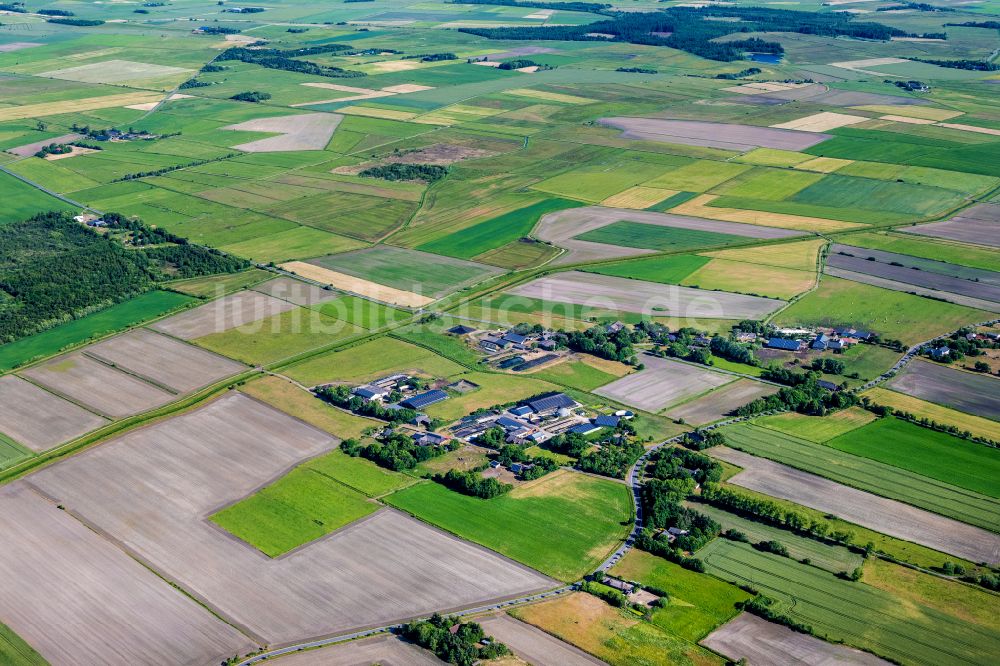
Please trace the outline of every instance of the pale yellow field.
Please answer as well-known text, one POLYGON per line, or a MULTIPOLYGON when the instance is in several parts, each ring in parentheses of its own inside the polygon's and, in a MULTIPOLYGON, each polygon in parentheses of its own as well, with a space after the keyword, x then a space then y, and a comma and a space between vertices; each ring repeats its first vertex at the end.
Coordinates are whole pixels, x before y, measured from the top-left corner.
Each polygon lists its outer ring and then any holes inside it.
POLYGON ((603 206, 635 209, 640 210, 645 209, 678 193, 677 190, 636 186, 614 195, 601 202, 603 206))
POLYGON ((752 293, 762 296, 786 300, 809 289, 814 285, 816 277, 815 272, 718 259, 714 259, 681 281, 682 286, 697 286, 703 289, 720 290, 741 293, 752 293))
POLYGON ((122 107, 133 104, 139 104, 157 101, 163 96, 159 93, 143 92, 134 92, 104 96, 34 104, 4 108, 0 108, 0 121, 14 120, 70 113, 75 113, 92 110, 115 107, 122 107))
POLYGON ((338 109, 338 113, 368 117, 395 120, 408 120, 414 118, 417 114, 411 112, 407 112, 388 109, 374 108, 355 106, 349 106, 338 109))
POLYGON ((401 290, 303 262, 293 261, 281 265, 280 267, 312 280, 325 284, 329 284, 335 288, 387 303, 412 307, 421 307, 434 301, 434 299, 412 292, 401 290))
POLYGON ((804 170, 823 173, 831 173, 849 164, 853 163, 853 160, 849 160, 829 157, 818 157, 795 165, 794 168, 804 170))
POLYGON ((594 100, 587 98, 571 95, 530 89, 528 88, 523 88, 519 89, 505 90, 505 94, 565 103, 572 104, 587 104, 593 102, 594 100))
POLYGON ((862 395, 868 397, 877 404, 888 406, 939 422, 954 425, 963 430, 969 430, 974 435, 1000 441, 1000 423, 984 418, 968 414, 887 389, 877 387, 867 391, 862 395))
POLYGON ((581 354, 579 360, 585 364, 594 368, 618 377, 622 377, 632 372, 634 368, 621 362, 601 358, 587 354, 581 354))
POLYGON ((767 148, 757 148, 733 159, 737 162, 765 166, 792 166, 814 160, 813 156, 798 152, 767 148))
POLYGON ((783 123, 770 126, 774 128, 813 132, 821 132, 867 121, 868 117, 830 112, 822 112, 783 123))
POLYGON ((924 119, 936 121, 942 121, 950 119, 963 114, 963 112, 922 106, 865 105, 861 106, 851 107, 859 110, 868 111, 876 113, 897 115, 912 118, 924 119))
POLYGON ((820 239, 740 249, 734 249, 703 253, 703 255, 728 260, 794 269, 801 271, 816 271, 818 253, 825 241, 820 239))
POLYGON ((410 60, 399 60, 395 61, 385 61, 373 63, 369 67, 380 73, 385 73, 405 71, 417 69, 421 66, 418 62, 410 60))
POLYGON ((820 218, 777 213, 717 207, 708 205, 718 197, 714 195, 703 194, 671 209, 671 213, 695 216, 710 219, 810 231, 836 231, 867 226, 861 224, 820 218))
POLYGON ((899 115, 888 114, 880 116, 880 120, 885 120, 910 124, 933 124, 937 121, 927 119, 907 117, 899 115))
POLYGON ((399 94, 404 94, 424 91, 433 89, 435 87, 416 84, 400 84, 398 85, 383 87, 381 91, 399 94))
POLYGON ((991 135, 996 136, 1000 136, 1000 129, 989 128, 955 123, 948 123, 940 122, 935 124, 940 127, 991 135))

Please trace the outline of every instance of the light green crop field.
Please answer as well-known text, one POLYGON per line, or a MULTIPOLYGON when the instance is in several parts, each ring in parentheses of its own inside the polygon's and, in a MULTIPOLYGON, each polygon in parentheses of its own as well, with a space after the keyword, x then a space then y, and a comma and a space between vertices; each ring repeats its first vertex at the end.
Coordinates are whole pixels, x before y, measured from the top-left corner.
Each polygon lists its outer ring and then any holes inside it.
POLYGON ((842 451, 881 462, 1000 499, 1000 452, 996 449, 894 418, 882 418, 870 424, 827 441, 826 445, 842 451))
POLYGON ((0 661, 11 666, 47 666, 48 662, 27 643, 5 625, 0 622, 0 661))
POLYGON ((860 329, 871 330, 882 336, 901 340, 906 344, 913 344, 944 333, 953 331, 965 324, 991 320, 996 315, 967 307, 827 276, 823 276, 819 287, 780 312, 774 320, 777 325, 855 326, 860 329))
POLYGON ((603 227, 586 232, 575 237, 579 240, 629 247, 658 250, 682 250, 694 248, 706 248, 746 241, 744 237, 721 233, 690 229, 685 229, 633 222, 622 220, 603 227))
POLYGON ((670 600, 666 607, 655 611, 651 621, 662 628, 693 642, 699 641, 716 628, 734 617, 739 611, 736 604, 750 598, 749 594, 733 585, 711 577, 692 572, 666 560, 634 548, 610 571, 613 575, 667 592, 670 600))
POLYGON ((632 501, 627 487, 617 482, 593 478, 569 471, 557 471, 500 497, 484 500, 460 494, 435 483, 422 483, 385 497, 386 502, 434 525, 497 551, 555 578, 566 581, 574 580, 591 570, 610 553, 629 531, 628 524, 632 516, 632 501))
POLYGON ((734 448, 828 478, 846 485, 911 504, 924 509, 993 531, 1000 531, 1000 500, 982 493, 966 490, 950 480, 942 481, 876 460, 841 451, 835 448, 753 425, 738 424, 725 429, 727 444, 734 448))
POLYGON ((682 280, 702 266, 710 262, 709 258, 696 255, 676 255, 674 256, 641 258, 620 263, 604 265, 583 269, 588 272, 667 284, 679 284, 682 280))
POLYGON ((998 252, 978 246, 920 237, 909 234, 867 232, 845 236, 843 242, 857 246, 894 252, 919 257, 988 270, 996 270, 998 261, 998 252))
POLYGON ((0 469, 6 468, 11 466, 34 455, 31 451, 22 446, 0 433, 0 469))
POLYGON ((258 269, 252 269, 238 273, 194 278, 171 282, 166 285, 172 290, 181 292, 195 297, 210 298, 219 297, 247 287, 253 286, 273 277, 272 273, 258 269))
POLYGON ((289 472, 286 476, 269 486, 211 516, 211 520, 234 535, 252 545, 271 557, 275 557, 346 525, 377 510, 378 506, 366 500, 362 494, 329 477, 314 467, 302 467, 289 472))
POLYGON ((529 376, 568 386, 583 391, 590 391, 618 379, 617 376, 603 371, 580 361, 570 361, 533 373, 529 376))
POLYGON ((814 442, 822 443, 861 427, 873 421, 877 418, 874 414, 858 407, 854 407, 837 411, 822 417, 812 416, 791 412, 756 419, 755 424, 814 442))
POLYGON ((970 625, 959 618, 926 605, 911 603, 904 607, 893 595, 863 583, 843 580, 826 571, 775 555, 756 551, 750 545, 717 539, 697 552, 710 574, 737 584, 751 585, 777 602, 777 610, 811 626, 820 634, 907 664, 974 664, 984 655, 1000 649, 1000 631, 970 625))

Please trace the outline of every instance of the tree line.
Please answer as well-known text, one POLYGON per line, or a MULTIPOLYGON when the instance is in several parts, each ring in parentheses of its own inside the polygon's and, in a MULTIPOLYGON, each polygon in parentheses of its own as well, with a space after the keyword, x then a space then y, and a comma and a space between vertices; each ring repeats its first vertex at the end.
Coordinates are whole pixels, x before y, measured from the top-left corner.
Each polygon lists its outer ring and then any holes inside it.
POLYGON ((234 47, 222 52, 215 60, 220 61, 239 61, 260 66, 266 68, 332 78, 357 78, 367 76, 364 72, 348 70, 338 67, 325 66, 310 61, 295 59, 303 56, 333 52, 339 52, 350 48, 343 45, 332 44, 324 46, 310 47, 292 50, 283 50, 270 48, 256 49, 250 49, 242 47, 234 47))
POLYGON ((460 666, 472 666, 482 660, 491 660, 510 654, 506 645, 487 636, 480 625, 473 622, 463 623, 456 617, 444 617, 436 613, 427 620, 410 622, 403 626, 401 633, 407 639, 432 652, 443 661, 460 666))
POLYGON ((366 445, 355 439, 347 439, 342 441, 340 447, 343 452, 352 457, 363 457, 382 467, 395 471, 406 471, 415 468, 417 464, 441 455, 452 449, 447 447, 429 446, 419 446, 409 436, 402 434, 392 434, 380 442, 376 442, 366 445))

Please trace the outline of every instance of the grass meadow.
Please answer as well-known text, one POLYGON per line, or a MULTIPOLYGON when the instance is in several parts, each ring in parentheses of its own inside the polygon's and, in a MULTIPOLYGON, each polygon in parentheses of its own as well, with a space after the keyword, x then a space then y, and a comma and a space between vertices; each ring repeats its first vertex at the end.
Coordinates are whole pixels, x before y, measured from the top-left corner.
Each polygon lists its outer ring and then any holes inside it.
POLYGON ((613 550, 629 531, 632 518, 632 502, 627 486, 613 481, 598 479, 567 471, 557 471, 535 482, 523 485, 506 495, 487 500, 466 496, 434 483, 423 483, 404 489, 385 498, 387 503, 457 535, 485 546, 560 580, 572 581, 589 572, 613 550))
POLYGON ((242 392, 277 408, 341 439, 361 437, 364 431, 370 428, 382 426, 382 422, 358 416, 331 406, 291 383, 279 377, 267 376, 247 383, 240 388, 242 392))
POLYGON ((696 255, 675 255, 671 256, 641 258, 619 263, 608 264, 582 269, 587 272, 666 284, 678 284, 694 272, 709 262, 709 258, 696 255))
POLYGON ((646 224, 622 220, 603 227, 586 232, 575 237, 578 240, 588 241, 612 245, 663 251, 718 246, 742 242, 746 242, 746 238, 729 234, 646 224))
POLYGON ((986 418, 973 415, 885 388, 877 387, 863 393, 877 404, 887 406, 913 414, 920 418, 925 418, 942 423, 956 426, 961 430, 967 430, 977 436, 1000 441, 1000 423, 986 418))

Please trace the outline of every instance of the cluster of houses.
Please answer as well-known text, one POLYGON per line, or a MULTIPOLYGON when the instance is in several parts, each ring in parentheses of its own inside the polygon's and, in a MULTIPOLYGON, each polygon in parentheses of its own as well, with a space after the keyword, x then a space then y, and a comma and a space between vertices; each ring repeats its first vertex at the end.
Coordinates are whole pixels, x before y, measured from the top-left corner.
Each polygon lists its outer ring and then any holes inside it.
MULTIPOLYGON (((431 405, 445 400, 450 397, 446 391, 439 389, 419 390, 420 381, 410 375, 402 374, 393 374, 353 388, 350 393, 366 401, 381 403, 384 409, 391 410, 411 409, 418 413, 409 425, 429 427, 431 420, 422 410, 431 405)), ((435 446, 445 444, 451 440, 447 437, 433 432, 417 430, 412 435, 414 442, 421 446, 435 446)))
POLYGON ((73 217, 73 220, 81 224, 84 224, 89 227, 98 228, 105 227, 107 226, 107 222, 97 215, 93 214, 81 214, 73 217))
POLYGON ((810 350, 819 351, 842 351, 852 346, 868 340, 874 336, 871 332, 845 327, 815 332, 803 329, 781 329, 776 332, 780 335, 770 337, 765 344, 767 348, 794 352, 810 350))
POLYGON ((540 332, 518 333, 512 329, 481 332, 469 326, 461 325, 448 329, 448 333, 458 336, 471 336, 477 347, 491 357, 491 365, 497 369, 518 372, 525 372, 560 359, 563 355, 556 351, 558 346, 554 333, 547 331, 540 332))

